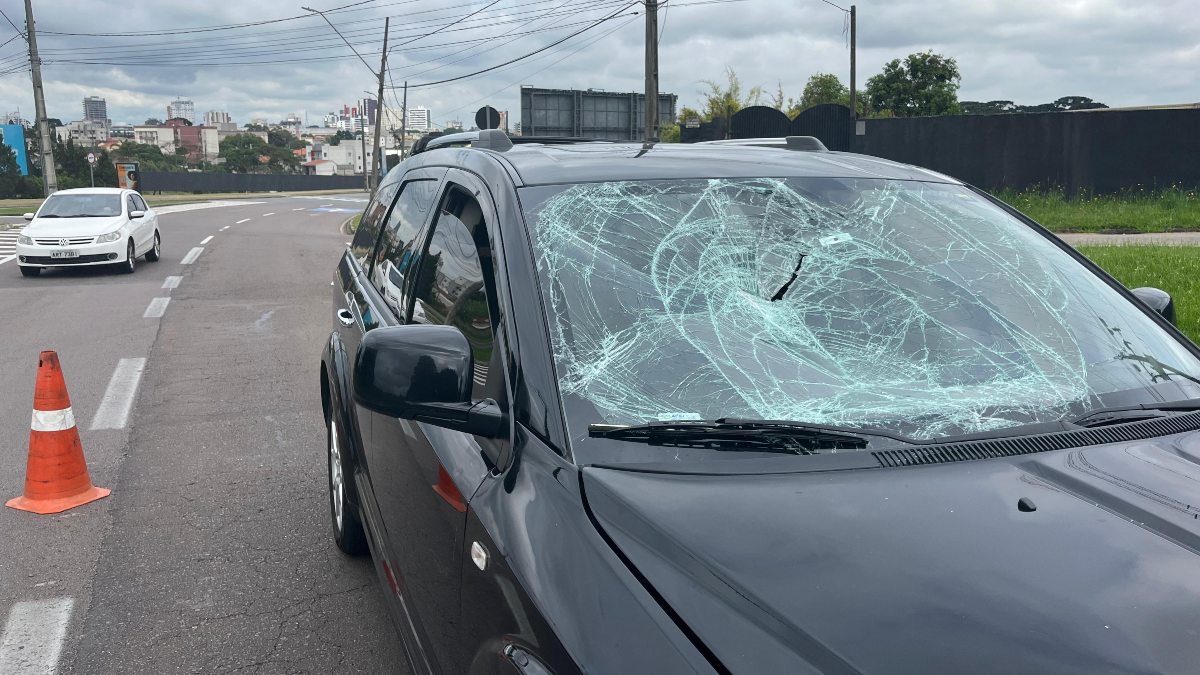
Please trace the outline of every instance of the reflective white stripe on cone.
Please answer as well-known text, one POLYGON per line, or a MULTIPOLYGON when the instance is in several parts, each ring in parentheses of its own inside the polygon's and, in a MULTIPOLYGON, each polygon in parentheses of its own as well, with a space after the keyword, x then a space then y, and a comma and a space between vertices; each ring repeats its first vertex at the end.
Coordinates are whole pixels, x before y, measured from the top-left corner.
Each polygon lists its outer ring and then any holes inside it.
POLYGON ((76 426, 75 420, 72 409, 68 408, 60 410, 50 411, 32 410, 31 431, 52 432, 68 430, 76 426))

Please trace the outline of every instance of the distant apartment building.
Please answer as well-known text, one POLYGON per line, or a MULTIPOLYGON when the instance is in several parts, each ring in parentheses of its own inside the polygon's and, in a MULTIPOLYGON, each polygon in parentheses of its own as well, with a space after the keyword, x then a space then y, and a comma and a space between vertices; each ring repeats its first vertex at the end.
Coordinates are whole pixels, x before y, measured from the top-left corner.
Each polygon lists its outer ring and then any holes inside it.
POLYGON ((83 99, 83 119, 92 122, 108 122, 106 99, 96 96, 90 96, 83 99))
POLYGON ((68 123, 54 129, 60 141, 65 143, 69 141, 78 146, 94 147, 108 140, 109 134, 109 127, 107 119, 96 121, 86 119, 68 123))
POLYGON ((185 119, 194 124, 196 120, 194 101, 183 99, 178 99, 171 102, 167 107, 167 120, 178 118, 185 119))
POLYGON ((237 131, 237 124, 232 120, 230 113, 222 111, 209 111, 204 114, 204 126, 213 127, 222 131, 237 131))
POLYGON ((407 110, 407 121, 406 128, 412 130, 426 132, 431 129, 431 113, 429 109, 422 106, 416 106, 407 110))
POLYGON ((223 135, 216 127, 191 125, 183 123, 177 118, 173 118, 163 125, 141 125, 133 127, 134 140, 139 143, 157 145, 165 155, 175 155, 179 148, 186 149, 189 163, 199 163, 200 161, 215 162, 219 156, 219 143, 223 135))
POLYGON ((110 138, 115 137, 121 139, 132 139, 134 136, 134 128, 132 125, 124 124, 116 124, 110 125, 109 132, 110 138))
POLYGON ((278 123, 278 125, 295 135, 300 135, 304 123, 303 119, 297 113, 292 113, 278 123))

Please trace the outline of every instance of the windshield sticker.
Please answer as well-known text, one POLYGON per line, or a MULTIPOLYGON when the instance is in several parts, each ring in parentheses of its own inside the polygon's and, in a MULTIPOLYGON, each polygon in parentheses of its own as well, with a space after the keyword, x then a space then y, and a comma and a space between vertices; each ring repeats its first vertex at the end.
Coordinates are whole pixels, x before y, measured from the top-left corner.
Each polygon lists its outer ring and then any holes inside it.
POLYGON ((697 411, 696 418, 739 417, 895 429, 915 438, 983 431, 1024 423, 1095 395, 1098 381, 1105 391, 1136 386, 1120 353, 1133 330, 1118 338, 1093 319, 1082 329, 1067 318, 1115 295, 1092 298, 1055 266, 1063 255, 1035 253, 1052 245, 1024 226, 996 226, 985 202, 879 180, 874 187, 815 196, 779 179, 732 180, 597 183, 571 186, 543 203, 533 221, 561 391, 591 403, 607 423, 631 423, 684 418, 663 408, 697 411))

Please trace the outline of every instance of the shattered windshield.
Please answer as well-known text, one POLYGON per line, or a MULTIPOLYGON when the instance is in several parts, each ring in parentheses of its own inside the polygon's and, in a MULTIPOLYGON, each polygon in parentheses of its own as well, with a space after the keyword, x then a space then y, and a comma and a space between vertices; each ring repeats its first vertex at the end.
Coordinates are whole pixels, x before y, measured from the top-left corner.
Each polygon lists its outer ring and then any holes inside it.
POLYGON ((1200 396, 1200 363, 1192 353, 1098 278, 1035 231, 962 186, 879 179, 761 178, 616 182, 525 188, 521 195, 533 236, 558 378, 574 440, 585 438, 587 423, 635 424, 658 420, 738 418, 790 420, 848 427, 884 429, 920 440, 1053 420, 1102 404, 1157 401, 1200 396))

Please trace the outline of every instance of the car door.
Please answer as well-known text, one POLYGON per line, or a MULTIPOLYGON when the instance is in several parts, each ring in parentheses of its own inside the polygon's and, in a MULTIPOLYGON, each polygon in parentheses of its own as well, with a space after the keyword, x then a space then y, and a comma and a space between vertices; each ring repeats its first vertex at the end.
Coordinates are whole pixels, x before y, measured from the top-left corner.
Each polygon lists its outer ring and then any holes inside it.
POLYGON ((146 225, 144 218, 138 219, 132 218, 133 212, 139 210, 135 201, 133 193, 126 193, 125 198, 125 215, 129 223, 131 235, 135 243, 135 253, 140 254, 147 249, 146 225))
MULTIPOLYGON (((392 562, 429 666, 432 672, 461 673, 459 600, 468 499, 490 471, 488 457, 500 457, 500 443, 422 423, 376 415, 372 420, 372 430, 367 452, 392 562)), ((485 189, 466 175, 452 170, 438 196, 436 209, 420 245, 414 247, 400 235, 389 259, 404 276, 403 307, 411 307, 410 322, 451 324, 464 332, 476 353, 474 398, 491 398, 507 403, 505 375, 496 341, 496 327, 499 319, 490 262, 487 228, 495 213, 485 189)), ((413 224, 404 225, 406 197, 403 191, 396 205, 400 231, 415 232, 413 224)))
POLYGON ((140 194, 133 193, 134 202, 138 209, 142 211, 145 215, 143 217, 147 240, 147 250, 153 245, 153 237, 158 225, 157 216, 157 212, 153 209, 149 207, 140 194))

